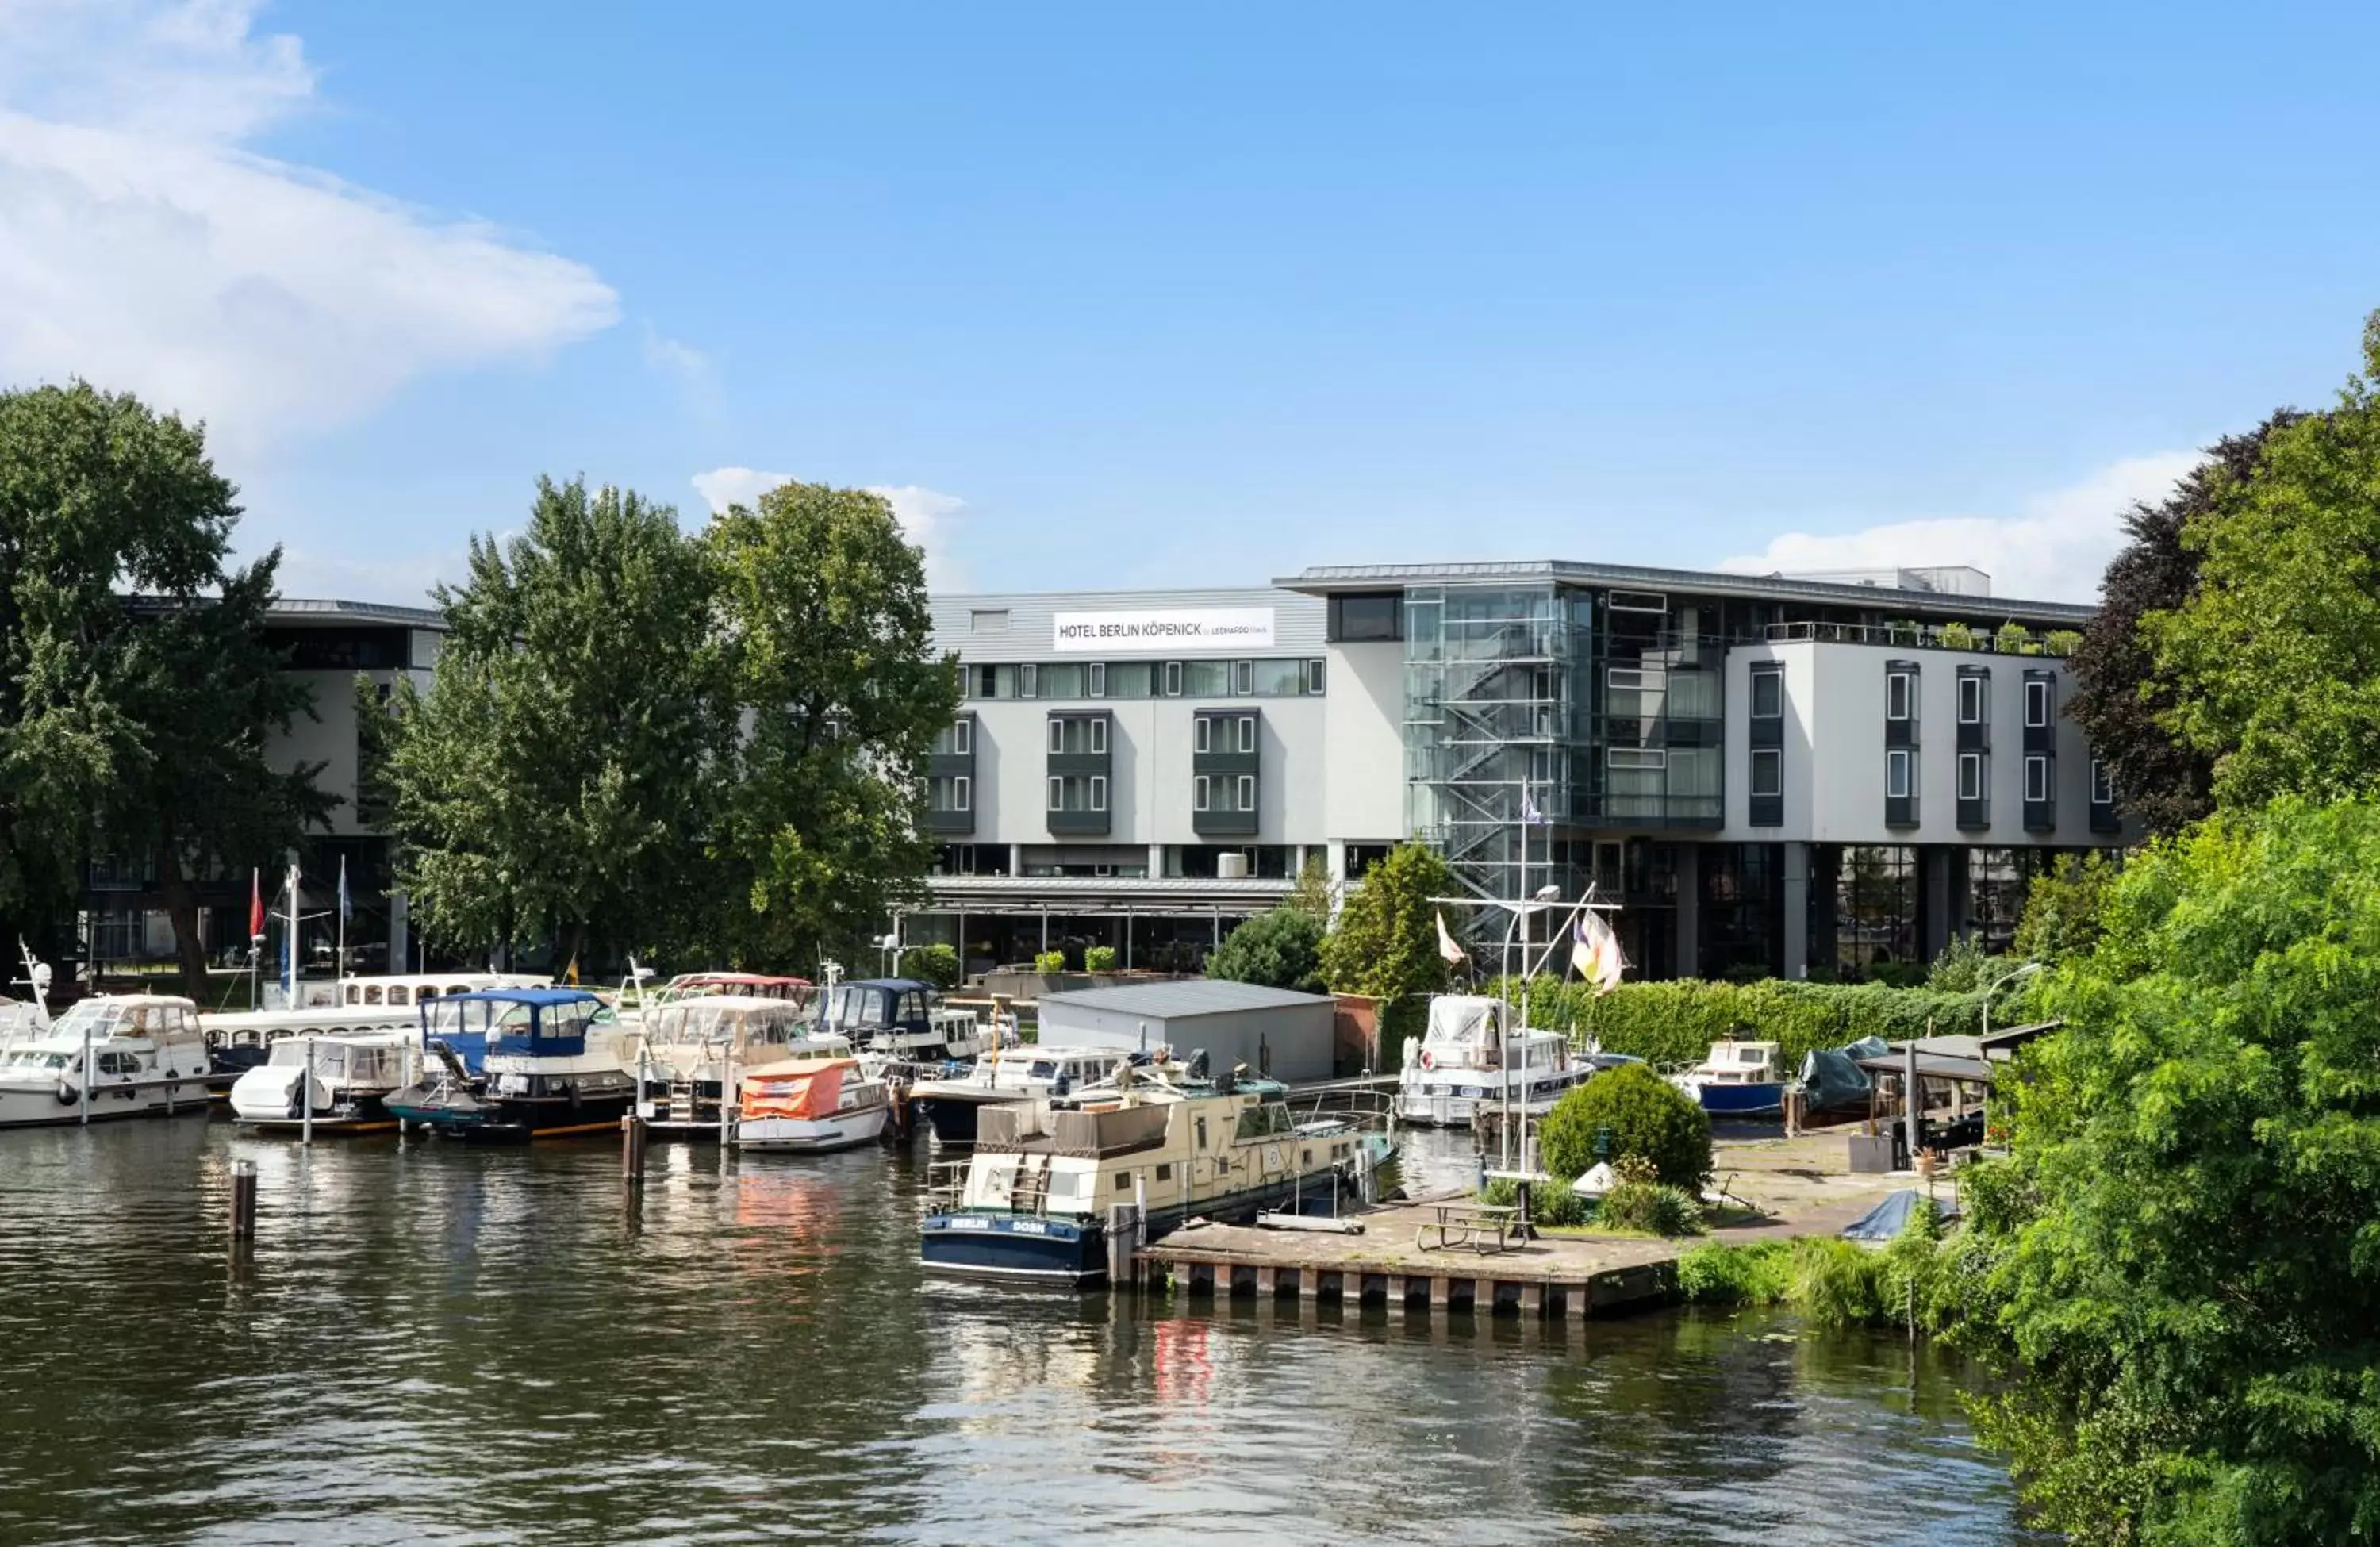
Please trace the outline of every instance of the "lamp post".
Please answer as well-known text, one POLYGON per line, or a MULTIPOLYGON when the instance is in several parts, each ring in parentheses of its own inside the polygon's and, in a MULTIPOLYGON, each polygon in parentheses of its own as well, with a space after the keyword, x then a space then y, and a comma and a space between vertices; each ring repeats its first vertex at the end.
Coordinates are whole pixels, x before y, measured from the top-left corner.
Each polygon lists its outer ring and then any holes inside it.
POLYGON ((2005 984, 2037 972, 2043 968, 2044 963, 2032 959, 1988 983, 1983 992, 1982 1020, 1982 1035, 1987 1038, 1990 1033, 1990 1020, 1993 994, 2005 984))

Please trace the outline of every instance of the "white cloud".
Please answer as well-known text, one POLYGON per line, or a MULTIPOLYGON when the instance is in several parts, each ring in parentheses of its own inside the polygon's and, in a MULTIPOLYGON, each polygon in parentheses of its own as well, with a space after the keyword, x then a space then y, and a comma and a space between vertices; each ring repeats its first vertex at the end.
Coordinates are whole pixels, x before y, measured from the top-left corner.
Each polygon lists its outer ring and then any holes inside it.
POLYGON ((1773 540, 1763 553, 1721 560, 1721 570, 1758 573, 1968 565, 1989 573, 1996 596, 2034 600, 2094 602, 2106 565, 2124 542, 2121 518, 2135 502, 2155 503, 2169 494, 2176 481, 2204 459, 2198 451, 2168 451, 2119 460, 2076 483, 2023 500, 2018 514, 2001 517, 1972 516, 1913 519, 1835 534, 1787 533, 1773 540))
POLYGON ((648 322, 642 325, 642 356, 648 367, 674 380, 698 409, 715 410, 718 405, 718 381, 715 362, 707 352, 661 333, 648 322))
MULTIPOLYGON (((936 590, 964 589, 965 576, 949 550, 956 521, 965 506, 965 499, 914 484, 900 486, 871 486, 866 491, 882 496, 891 506, 909 542, 924 549, 928 585, 936 590)), ((749 506, 768 491, 795 479, 792 473, 761 471, 743 467, 724 467, 696 474, 691 481, 716 515, 737 504, 749 506)))
POLYGON ((532 359, 612 324, 616 295, 583 264, 532 250, 486 224, 439 217, 245 148, 259 133, 314 101, 314 77, 297 38, 255 34, 256 0, 0 0, 0 384, 82 378, 208 420, 218 444, 236 452, 357 418, 410 381, 430 373, 532 359))

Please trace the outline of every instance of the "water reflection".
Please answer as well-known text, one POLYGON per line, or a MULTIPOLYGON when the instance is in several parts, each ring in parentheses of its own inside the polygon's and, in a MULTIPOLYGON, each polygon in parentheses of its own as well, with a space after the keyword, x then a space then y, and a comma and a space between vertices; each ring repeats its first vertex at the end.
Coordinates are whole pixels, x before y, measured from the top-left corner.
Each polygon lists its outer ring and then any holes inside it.
POLYGON ((1566 1534, 1611 1542, 2017 1541, 2004 1478, 1966 1439, 1948 1369, 1890 1339, 1796 1343, 1770 1318, 1659 1316, 1573 1331, 1240 1301, 1157 1309, 922 1280, 914 1263, 920 1165, 879 1151, 747 1162, 708 1146, 657 1146, 646 1185, 632 1195, 607 1144, 508 1152, 374 1138, 300 1149, 190 1121, 0 1136, 0 1541, 720 1541, 764 1535, 896 1541, 1541 1541, 1566 1534), (261 1230, 245 1261, 225 1241, 231 1160, 259 1163, 261 1230))

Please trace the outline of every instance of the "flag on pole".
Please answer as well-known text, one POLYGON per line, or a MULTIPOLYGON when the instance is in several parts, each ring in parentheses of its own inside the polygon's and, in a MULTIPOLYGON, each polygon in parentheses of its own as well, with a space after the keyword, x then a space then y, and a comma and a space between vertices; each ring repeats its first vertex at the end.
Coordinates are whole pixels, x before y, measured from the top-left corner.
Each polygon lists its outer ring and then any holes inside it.
POLYGON ((264 933, 265 916, 261 895, 261 871, 252 870, 251 883, 251 904, 249 916, 249 933, 251 940, 260 937, 264 933))
POLYGON ((1597 912, 1591 908, 1582 908, 1574 931, 1572 964, 1582 979, 1594 984, 1597 997, 1608 993, 1620 984, 1625 962, 1615 934, 1597 912))
POLYGON ((343 922, 352 919, 352 905, 348 886, 346 856, 341 857, 337 886, 337 907, 339 917, 343 922))
POLYGON ((565 971, 565 982, 571 986, 577 986, 579 982, 578 964, 575 952, 567 965, 565 971))
POLYGON ((1524 823, 1529 825, 1548 825, 1548 820, 1534 800, 1534 794, 1530 786, 1524 785, 1522 800, 1521 819, 1524 823))
POLYGON ((1441 909, 1436 916, 1436 927, 1439 953, 1450 965, 1462 965, 1466 959, 1466 954, 1452 937, 1444 921, 1441 909))

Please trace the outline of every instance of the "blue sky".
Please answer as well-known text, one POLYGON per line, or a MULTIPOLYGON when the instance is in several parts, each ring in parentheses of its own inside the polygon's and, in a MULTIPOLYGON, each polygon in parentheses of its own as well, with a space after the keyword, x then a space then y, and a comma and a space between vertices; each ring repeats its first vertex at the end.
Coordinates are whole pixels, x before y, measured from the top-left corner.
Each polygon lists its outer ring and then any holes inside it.
POLYGON ((1687 566, 1979 562, 2011 593, 2087 596, 2126 498, 2157 493, 2208 438, 2336 390, 2380 290, 2372 7, 2103 7, 1704 6, 496 5, 0 0, 0 382, 84 375, 204 416, 250 500, 249 541, 287 544, 290 591, 404 601, 455 565, 466 533, 512 525, 540 470, 628 483, 700 520, 706 497, 778 474, 893 489, 946 582, 984 588, 1257 582, 1312 563, 1538 555, 1687 566))

